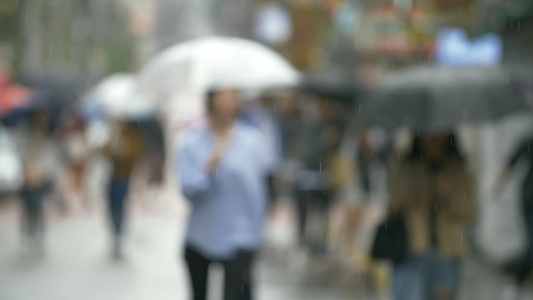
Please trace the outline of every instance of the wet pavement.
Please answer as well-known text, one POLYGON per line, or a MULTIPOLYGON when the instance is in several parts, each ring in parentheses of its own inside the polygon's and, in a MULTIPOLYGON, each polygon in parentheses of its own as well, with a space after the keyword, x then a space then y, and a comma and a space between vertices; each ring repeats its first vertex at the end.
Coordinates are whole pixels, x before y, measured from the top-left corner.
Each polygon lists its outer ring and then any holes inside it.
MULTIPOLYGON (((141 299, 188 299, 188 280, 180 253, 186 214, 179 205, 148 212, 143 208, 132 209, 126 245, 126 258, 122 261, 111 260, 106 222, 103 210, 66 216, 50 214, 46 243, 46 251, 42 257, 30 256, 22 250, 15 206, 0 206, 0 299, 13 300, 46 300, 97 299, 101 300, 122 299, 134 300, 141 299)), ((329 299, 333 300, 356 299, 378 299, 367 294, 367 285, 358 277, 344 278, 326 261, 309 260, 294 251, 277 252, 269 247, 264 251, 256 269, 257 285, 256 291, 257 299, 302 300, 329 299)), ((464 266, 460 300, 475 299, 500 300, 505 287, 511 282, 509 277, 499 274, 494 269, 474 260, 468 260, 464 266)), ((215 266, 212 270, 210 300, 220 300, 216 296, 222 287, 222 277, 220 268, 215 266)), ((519 299, 533 299, 533 293, 530 289, 519 299)))
MULTIPOLYGON (((180 242, 183 234, 185 214, 167 209, 153 213, 145 213, 140 210, 132 212, 126 245, 126 253, 124 261, 115 261, 111 259, 107 229, 103 211, 87 214, 82 213, 72 216, 49 215, 50 222, 47 229, 46 250, 43 256, 27 255, 21 245, 17 214, 13 205, 6 211, 5 206, 0 217, 0 299, 19 300, 39 299, 43 300, 100 299, 98 300, 123 299, 133 300, 142 299, 188 299, 188 280, 183 263, 180 259, 180 242)), ((296 260, 291 258, 284 262, 270 262, 263 257, 256 268, 258 282, 256 292, 258 299, 308 299, 354 299, 343 292, 334 284, 325 283, 321 278, 310 276, 308 270, 301 264, 289 262, 296 260)), ((210 300, 219 300, 215 295, 222 286, 221 270, 215 266, 211 271, 212 275, 210 300)))

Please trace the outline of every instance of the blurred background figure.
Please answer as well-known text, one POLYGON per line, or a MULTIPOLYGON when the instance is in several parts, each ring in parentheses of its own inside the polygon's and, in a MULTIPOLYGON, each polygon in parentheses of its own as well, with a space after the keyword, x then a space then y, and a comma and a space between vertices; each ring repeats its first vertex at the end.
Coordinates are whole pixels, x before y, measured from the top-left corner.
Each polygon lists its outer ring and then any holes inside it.
POLYGON ((207 96, 207 109, 209 116, 209 122, 201 127, 193 129, 186 136, 178 160, 178 168, 181 178, 181 186, 183 193, 189 200, 192 209, 187 231, 185 257, 191 277, 193 300, 205 300, 208 288, 208 268, 213 263, 221 263, 224 268, 223 300, 252 299, 254 294, 252 272, 252 266, 263 239, 263 226, 266 215, 266 179, 268 167, 266 159, 267 155, 261 141, 262 137, 260 131, 239 121, 240 101, 235 89, 210 90, 207 96))
POLYGON ((116 258, 121 258, 123 249, 124 222, 126 212, 128 193, 132 174, 142 154, 143 144, 142 136, 131 121, 124 119, 117 119, 113 121, 110 140, 103 150, 111 164, 111 174, 108 186, 108 204, 110 223, 112 231, 113 245, 112 255, 116 258))
POLYGON ((407 257, 394 266, 393 291, 394 299, 455 299, 458 290, 462 260, 467 254, 468 249, 463 240, 464 231, 474 220, 476 212, 476 187, 474 178, 468 169, 467 164, 459 151, 456 138, 451 134, 415 137, 410 153, 396 162, 390 174, 390 214, 402 216, 405 223, 407 234, 407 257))
POLYGON ((261 299, 431 299, 496 299, 505 285, 521 285, 521 298, 533 298, 533 285, 526 277, 532 268, 524 248, 531 242, 526 231, 529 217, 527 181, 520 188, 522 159, 530 156, 523 147, 510 163, 508 152, 523 130, 533 131, 533 0, 133 0, 79 1, 65 0, 0 0, 0 161, 0 299, 129 299, 185 299, 190 274, 196 298, 219 296, 220 267, 227 270, 226 298, 245 298, 254 293, 261 299), (396 264, 374 256, 372 243, 385 223, 402 217, 412 244, 404 260, 396 264), (45 226, 48 255, 42 260, 16 259, 19 216, 24 221, 23 237, 41 250, 45 226), (456 133, 463 139, 461 155, 443 145, 457 142, 421 134, 411 155, 401 155, 412 143, 409 132, 456 133), (494 193, 493 184, 502 164, 509 165, 509 176, 502 176, 503 193, 494 193), (115 258, 127 249, 128 259, 101 264, 101 257, 108 245, 115 258), (205 97, 211 87, 230 87, 240 92, 238 97, 229 88, 211 92, 212 112, 206 114, 205 97), (20 154, 4 146, 7 136, 15 136, 20 154), (530 125, 506 123, 521 113, 530 125), (185 250, 183 262, 176 266, 176 248, 185 250), (469 176, 463 154, 475 175, 469 176), (51 91, 55 96, 44 96, 43 90, 51 91), (209 124, 188 129, 207 120, 209 124))
POLYGON ((267 177, 268 197, 271 208, 275 203, 275 201, 278 196, 277 191, 278 188, 277 183, 278 175, 282 157, 281 130, 280 118, 278 113, 276 112, 277 108, 276 97, 272 95, 265 94, 259 97, 258 103, 250 105, 244 109, 243 114, 244 119, 254 126, 258 128, 262 134, 262 142, 263 146, 266 150, 265 153, 269 168, 267 171, 267 177))
POLYGON ((525 226, 527 245, 525 253, 519 260, 514 268, 514 273, 518 290, 515 291, 508 289, 507 293, 504 292, 506 299, 519 298, 526 281, 531 275, 533 268, 533 152, 531 151, 533 146, 533 138, 528 138, 519 145, 508 161, 507 166, 499 177, 494 193, 499 194, 502 192, 504 186, 510 178, 517 164, 522 163, 527 163, 527 172, 525 177, 522 182, 521 198, 521 207, 525 226))
POLYGON ((391 152, 391 145, 385 132, 378 130, 370 130, 359 134, 357 140, 358 147, 355 159, 357 172, 358 170, 360 187, 366 197, 370 198, 377 193, 381 193, 386 187, 386 176, 389 164, 389 159, 391 152))
POLYGON ((57 155, 57 149, 51 134, 53 129, 51 112, 46 109, 37 109, 29 114, 29 119, 27 123, 18 129, 16 136, 18 147, 18 152, 22 159, 24 170, 24 183, 20 193, 23 211, 22 223, 23 241, 30 251, 36 251, 42 254, 45 249, 44 241, 45 227, 45 217, 43 208, 45 199, 53 190, 57 177, 57 166, 59 161, 57 155))
POLYGON ((68 209, 79 209, 81 208, 90 209, 92 204, 87 193, 86 176, 88 162, 90 158, 90 152, 86 134, 86 125, 83 119, 74 113, 72 113, 65 125, 61 129, 59 133, 59 137, 63 146, 63 151, 65 156, 66 164, 63 187, 63 196, 65 204, 68 209))
POLYGON ((320 98, 307 102, 308 110, 305 114, 298 140, 298 158, 300 165, 295 175, 295 190, 299 222, 300 245, 305 249, 310 247, 313 253, 325 253, 327 246, 327 237, 329 220, 328 215, 334 196, 336 185, 341 184, 340 181, 346 180, 343 173, 334 168, 339 165, 335 161, 335 156, 339 150, 344 132, 344 128, 340 120, 336 120, 332 114, 332 100, 325 98, 320 98), (315 218, 310 224, 308 218, 315 218))

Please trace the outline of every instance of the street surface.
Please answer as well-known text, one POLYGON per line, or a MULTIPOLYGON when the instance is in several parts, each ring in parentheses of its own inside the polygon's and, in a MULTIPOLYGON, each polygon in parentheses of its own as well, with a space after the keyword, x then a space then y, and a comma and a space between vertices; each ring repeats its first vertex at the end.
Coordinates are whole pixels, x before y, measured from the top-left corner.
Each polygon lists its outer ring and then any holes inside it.
MULTIPOLYGON (((49 222, 46 243, 46 253, 40 258, 24 252, 21 244, 16 203, 11 201, 0 205, 0 300, 69 300, 73 299, 86 300, 97 299, 101 300, 122 299, 134 300, 149 299, 188 299, 188 280, 180 253, 185 223, 185 208, 179 205, 164 205, 155 209, 137 205, 132 208, 126 246, 126 258, 122 261, 111 260, 104 209, 98 208, 91 212, 84 212, 63 216, 53 213, 48 214, 49 222)), ((339 284, 335 272, 325 271, 317 272, 321 264, 316 262, 300 262, 297 253, 285 252, 280 256, 268 250, 263 253, 257 268, 257 299, 296 300, 313 300, 378 299, 364 292, 364 283, 353 277, 353 284, 339 284)), ((469 259, 464 268, 460 300, 475 299, 499 300, 502 290, 510 280, 504 276, 498 275, 493 269, 469 259)), ((211 271, 212 275, 210 300, 220 300, 215 296, 222 287, 221 268, 215 266, 211 271)), ((533 299, 533 294, 530 290, 522 299, 533 299)))

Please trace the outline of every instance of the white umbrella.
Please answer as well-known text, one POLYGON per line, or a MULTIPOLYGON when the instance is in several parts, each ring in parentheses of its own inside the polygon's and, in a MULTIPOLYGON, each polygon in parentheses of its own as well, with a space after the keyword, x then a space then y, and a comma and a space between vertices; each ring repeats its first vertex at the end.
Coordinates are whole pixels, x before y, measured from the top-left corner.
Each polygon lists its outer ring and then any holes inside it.
POLYGON ((156 111, 156 106, 154 102, 149 102, 137 93, 137 81, 135 76, 130 74, 115 74, 105 78, 93 89, 88 92, 84 98, 83 110, 90 113, 99 112, 111 117, 136 118, 143 118, 151 115, 156 111))
POLYGON ((297 85, 299 78, 299 74, 285 59, 273 51, 258 43, 248 40, 236 38, 213 37, 193 40, 171 47, 153 59, 139 74, 139 85, 141 91, 156 97, 162 97, 172 95, 178 90, 190 90, 193 86, 197 90, 204 90, 209 87, 232 87, 240 89, 258 89, 297 85))

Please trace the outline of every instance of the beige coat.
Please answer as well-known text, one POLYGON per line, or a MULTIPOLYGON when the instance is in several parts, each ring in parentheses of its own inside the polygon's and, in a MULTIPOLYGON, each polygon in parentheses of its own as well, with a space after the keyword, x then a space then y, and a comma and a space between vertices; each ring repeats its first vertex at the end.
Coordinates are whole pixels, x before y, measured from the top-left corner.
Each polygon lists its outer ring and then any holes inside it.
POLYGON ((395 212, 404 212, 408 233, 410 252, 415 255, 423 253, 431 248, 430 221, 430 208, 433 199, 438 199, 439 206, 436 215, 436 235, 437 245, 442 254, 448 257, 457 258, 464 257, 467 253, 467 246, 464 239, 464 228, 475 220, 476 212, 476 187, 474 177, 467 169, 466 164, 454 159, 450 159, 440 173, 440 177, 431 172, 426 164, 421 161, 404 161, 398 163, 392 168, 389 187, 391 210, 395 212), (406 198, 405 194, 412 195, 408 197, 413 200, 408 204, 402 204, 402 198, 406 198), (445 188, 438 188, 437 186, 445 186, 445 188))

